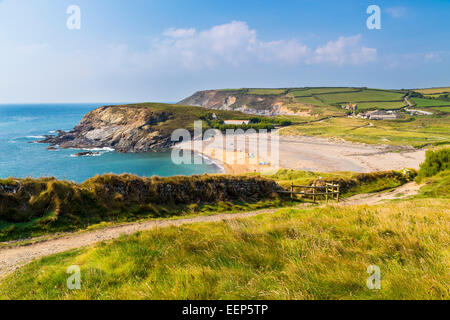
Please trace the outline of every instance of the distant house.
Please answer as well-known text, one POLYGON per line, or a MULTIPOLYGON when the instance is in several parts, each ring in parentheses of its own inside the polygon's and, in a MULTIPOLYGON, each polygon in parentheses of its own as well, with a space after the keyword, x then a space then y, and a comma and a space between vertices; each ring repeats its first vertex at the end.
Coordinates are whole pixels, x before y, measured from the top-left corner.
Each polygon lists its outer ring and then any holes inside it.
POLYGON ((225 120, 224 123, 226 125, 247 125, 251 122, 248 120, 225 120))
POLYGON ((397 119, 399 118, 399 114, 397 112, 391 111, 376 110, 374 111, 369 111, 365 113, 361 114, 361 117, 366 119, 373 120, 390 120, 397 119))
POLYGON ((357 111, 358 107, 357 104, 352 104, 350 103, 346 105, 342 105, 341 107, 346 110, 352 111, 353 112, 357 111))

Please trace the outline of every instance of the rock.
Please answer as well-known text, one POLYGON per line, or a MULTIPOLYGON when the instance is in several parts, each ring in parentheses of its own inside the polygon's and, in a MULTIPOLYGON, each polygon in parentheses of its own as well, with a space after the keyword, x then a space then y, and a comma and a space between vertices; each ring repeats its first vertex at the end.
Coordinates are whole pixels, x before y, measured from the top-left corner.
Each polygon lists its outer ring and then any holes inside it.
POLYGON ((57 131, 58 136, 49 136, 38 142, 49 144, 53 147, 57 145, 61 148, 76 148, 80 149, 101 148, 108 147, 120 152, 131 152, 164 151, 169 149, 176 143, 171 141, 171 132, 162 133, 161 128, 157 125, 175 117, 170 112, 160 111, 153 111, 152 108, 136 106, 105 106, 94 110, 85 115, 79 124, 71 132, 57 131))
POLYGON ((47 150, 52 151, 57 150, 57 148, 53 146, 50 146, 46 148, 47 150))
POLYGON ((98 152, 93 152, 87 151, 89 152, 80 152, 73 155, 75 157, 92 156, 96 156, 101 154, 98 152))

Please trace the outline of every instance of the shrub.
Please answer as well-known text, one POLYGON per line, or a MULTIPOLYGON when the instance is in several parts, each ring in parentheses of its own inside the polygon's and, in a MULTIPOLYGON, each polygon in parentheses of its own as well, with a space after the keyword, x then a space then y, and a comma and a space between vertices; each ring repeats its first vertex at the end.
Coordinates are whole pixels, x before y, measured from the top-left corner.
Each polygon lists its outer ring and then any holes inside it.
POLYGON ((438 150, 435 151, 431 150, 427 150, 425 162, 420 165, 420 169, 418 174, 417 181, 420 182, 423 178, 435 176, 437 174, 442 171, 450 169, 450 164, 449 160, 450 156, 450 148, 447 148, 438 150))

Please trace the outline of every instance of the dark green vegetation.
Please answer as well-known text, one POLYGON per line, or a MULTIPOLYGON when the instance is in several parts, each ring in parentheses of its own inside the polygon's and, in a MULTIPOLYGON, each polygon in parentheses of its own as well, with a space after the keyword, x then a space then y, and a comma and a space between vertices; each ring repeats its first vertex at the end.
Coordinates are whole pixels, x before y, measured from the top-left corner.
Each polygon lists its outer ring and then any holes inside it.
POLYGON ((450 170, 450 148, 442 148, 444 149, 432 150, 428 150, 426 154, 426 158, 425 162, 421 164, 419 172, 417 177, 417 181, 420 182, 423 178, 430 177, 434 176, 442 171, 450 170))
POLYGON ((225 124, 224 121, 226 119, 222 119, 216 114, 210 112, 200 119, 206 122, 209 128, 217 129, 223 132, 230 129, 232 130, 236 130, 240 129, 245 130, 253 129, 256 130, 260 130, 264 129, 267 130, 271 130, 278 126, 288 126, 292 124, 292 121, 287 120, 280 117, 262 117, 252 116, 249 120, 249 124, 234 125, 230 124, 225 124))
POLYGON ((268 206, 279 206, 281 203, 276 192, 280 187, 273 181, 257 177, 235 177, 226 175, 161 178, 142 178, 130 175, 104 175, 94 177, 81 184, 59 181, 52 178, 32 179, 12 179, 0 180, 0 241, 22 238, 63 231, 76 231, 103 222, 124 222, 147 218, 170 218, 175 216, 260 208, 268 206))

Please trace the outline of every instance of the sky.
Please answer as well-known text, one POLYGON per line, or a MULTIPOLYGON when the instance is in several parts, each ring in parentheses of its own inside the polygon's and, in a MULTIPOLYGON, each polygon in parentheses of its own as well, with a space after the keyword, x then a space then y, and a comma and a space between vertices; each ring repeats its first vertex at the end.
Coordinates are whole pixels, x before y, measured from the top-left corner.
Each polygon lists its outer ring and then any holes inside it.
POLYGON ((153 101, 176 102, 199 90, 250 87, 352 86, 394 89, 450 86, 450 0, 414 1, 343 0, 337 1, 295 0, 288 1, 242 0, 57 0, 0 0, 0 103, 85 102, 144 102, 153 101), (367 22, 371 15, 366 12, 370 4, 380 7, 380 29, 368 29, 367 22), (66 10, 72 5, 80 9, 79 18, 66 10), (68 28, 68 24, 73 27, 79 21, 79 28, 68 28))

